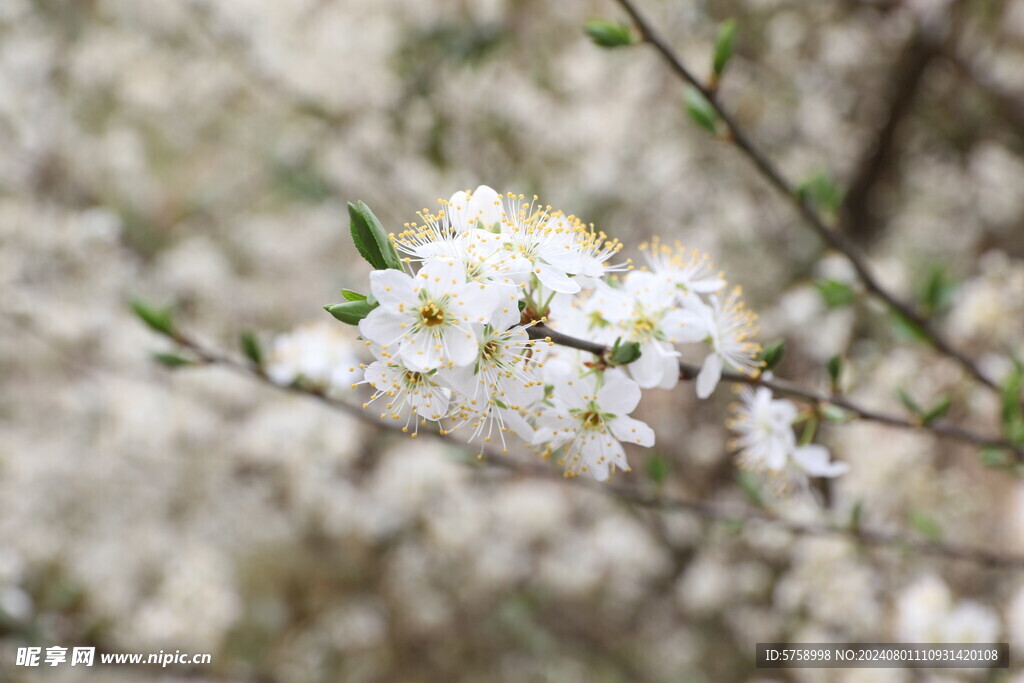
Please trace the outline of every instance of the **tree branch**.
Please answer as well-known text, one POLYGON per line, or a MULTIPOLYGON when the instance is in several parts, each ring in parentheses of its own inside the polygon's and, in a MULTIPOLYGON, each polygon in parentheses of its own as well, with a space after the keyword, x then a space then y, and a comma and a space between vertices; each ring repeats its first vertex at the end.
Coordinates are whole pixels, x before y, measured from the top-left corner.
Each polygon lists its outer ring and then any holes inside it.
MULTIPOLYGON (((901 548, 940 558, 968 562, 995 569, 1024 569, 1024 556, 1000 553, 989 549, 945 543, 935 543, 908 536, 855 526, 824 523, 810 524, 787 519, 769 511, 736 506, 728 506, 706 501, 664 495, 643 491, 639 487, 611 484, 599 484, 578 478, 565 478, 543 463, 528 463, 492 450, 486 451, 485 464, 530 476, 561 480, 586 489, 612 495, 638 506, 660 511, 676 511, 691 514, 708 520, 725 522, 748 521, 768 523, 799 535, 847 537, 869 546, 901 548)), ((399 424, 376 419, 355 405, 333 398, 318 390, 296 384, 285 384, 275 381, 259 367, 218 351, 211 350, 178 330, 169 337, 208 364, 223 366, 281 390, 308 396, 326 405, 384 429, 401 433, 399 424)), ((576 349, 586 344, 585 352, 605 348, 579 340, 576 349)), ((426 430, 420 433, 447 440, 446 436, 426 430)), ((554 333, 560 340, 573 339, 554 333)), ((554 342, 553 331, 546 330, 554 342)))
POLYGON ((688 69, 662 36, 658 34, 631 0, 616 0, 632 19, 644 41, 651 45, 664 59, 673 72, 681 79, 697 89, 709 102, 728 129, 730 139, 737 148, 747 156, 766 180, 793 205, 812 231, 829 246, 845 256, 868 292, 883 302, 894 312, 919 329, 938 351, 954 360, 978 381, 994 391, 999 391, 998 385, 986 376, 973 361, 950 343, 932 327, 928 320, 910 305, 902 301, 883 287, 868 266, 865 257, 845 234, 827 225, 824 219, 810 203, 803 199, 793 186, 718 100, 717 95, 703 83, 688 69))
MULTIPOLYGON (((810 389, 782 379, 755 377, 732 371, 723 371, 722 379, 731 383, 766 387, 780 394, 799 397, 817 404, 832 404, 862 419, 901 429, 916 431, 923 430, 958 441, 976 446, 1004 449, 1013 452, 1019 461, 1024 462, 1024 449, 1003 439, 990 437, 953 425, 942 423, 925 424, 865 408, 843 396, 810 389)), ((526 329, 531 338, 549 340, 556 344, 589 352, 602 357, 611 350, 603 345, 569 336, 542 325, 536 325, 526 329)), ((680 361, 680 378, 686 380, 694 379, 700 371, 699 366, 680 361)))

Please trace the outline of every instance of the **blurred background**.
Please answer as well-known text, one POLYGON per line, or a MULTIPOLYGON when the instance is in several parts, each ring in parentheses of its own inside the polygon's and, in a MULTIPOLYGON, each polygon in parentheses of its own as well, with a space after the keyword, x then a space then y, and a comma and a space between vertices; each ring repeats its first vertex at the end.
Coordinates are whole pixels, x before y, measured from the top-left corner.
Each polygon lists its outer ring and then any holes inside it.
MULTIPOLYGON (((802 537, 768 524, 710 522, 688 514, 643 511, 592 488, 472 464, 456 443, 397 438, 318 404, 216 368, 162 369, 150 355, 170 348, 133 318, 126 302, 136 297, 175 308, 179 324, 211 344, 234 350, 241 330, 257 330, 280 373, 330 374, 363 353, 354 333, 322 312, 342 287, 365 288, 367 268, 350 244, 345 201, 364 200, 387 226, 399 226, 442 197, 480 184, 538 195, 627 242, 627 255, 652 234, 707 251, 762 316, 762 342, 786 337, 789 351, 777 374, 824 389, 828 358, 844 356, 844 384, 863 403, 903 415, 899 388, 925 404, 949 394, 952 419, 992 435, 999 432, 1000 397, 984 390, 860 295, 847 263, 824 248, 742 156, 686 119, 682 87, 649 48, 601 50, 581 30, 590 17, 623 18, 615 2, 516 0, 1 0, 0 5, 0 644, 1 680, 396 681, 1011 681, 1024 661, 1024 575, 892 549, 869 549, 841 537, 802 537), (995 674, 882 670, 757 671, 753 666, 756 641, 1010 641, 1015 668, 995 674), (24 645, 92 645, 105 652, 209 651, 213 665, 32 669, 15 666, 15 650, 24 645)), ((1024 347, 1024 6, 1022 0, 704 0, 639 2, 696 73, 707 76, 718 22, 737 18, 737 49, 722 86, 722 99, 795 183, 806 183, 825 213, 836 214, 894 292, 930 307, 945 334, 1000 380, 1024 347)), ((867 527, 1024 553, 1024 488, 1005 469, 987 467, 976 450, 915 433, 854 424, 822 427, 820 437, 852 470, 825 490, 826 510, 800 498, 768 501, 793 519, 848 519, 855 508, 867 527)), ((699 404, 687 384, 670 393, 648 392, 640 414, 659 434, 655 449, 630 452, 633 471, 618 482, 702 500, 749 506, 770 497, 755 478, 739 476, 726 447, 729 390, 699 404)))

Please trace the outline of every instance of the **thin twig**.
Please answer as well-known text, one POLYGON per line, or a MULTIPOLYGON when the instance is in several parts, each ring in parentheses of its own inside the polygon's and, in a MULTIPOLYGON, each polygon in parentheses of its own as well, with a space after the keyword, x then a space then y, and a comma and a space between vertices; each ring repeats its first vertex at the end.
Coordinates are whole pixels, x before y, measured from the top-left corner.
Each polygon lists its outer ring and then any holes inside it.
MULTIPOLYGON (((654 510, 683 512, 714 521, 750 521, 768 523, 798 535, 847 537, 869 546, 901 548, 951 560, 959 560, 997 569, 1024 569, 1024 556, 1001 553, 987 549, 946 543, 937 543, 899 534, 855 526, 824 523, 805 523, 787 519, 768 511, 646 492, 631 486, 593 483, 579 478, 566 478, 544 463, 529 463, 490 449, 483 460, 484 464, 531 476, 557 479, 590 490, 612 495, 636 505, 654 510)), ((287 384, 276 381, 259 367, 221 352, 212 350, 180 332, 176 332, 170 337, 207 364, 224 366, 281 390, 309 396, 330 407, 382 428, 397 432, 403 431, 398 424, 376 419, 355 405, 329 396, 321 391, 295 383, 287 384)), ((451 441, 448 437, 428 429, 419 433, 451 441)))
MULTIPOLYGON (((841 395, 814 390, 782 379, 755 377, 732 371, 724 371, 721 378, 727 382, 766 387, 780 394, 799 397, 820 404, 832 404, 862 419, 906 430, 925 430, 941 436, 976 446, 1004 449, 1013 452, 1019 460, 1024 461, 1024 451, 1021 447, 1003 439, 982 435, 960 427, 939 422, 926 424, 865 408, 841 395)), ((528 334, 535 339, 548 339, 556 344, 592 353, 602 358, 611 350, 604 345, 563 334, 543 325, 536 325, 527 329, 528 334)), ((693 380, 701 370, 699 366, 680 361, 680 378, 693 380)))
POLYGON ((998 385, 986 376, 973 361, 939 334, 917 310, 885 289, 868 267, 865 257, 845 234, 829 226, 813 206, 806 201, 775 165, 720 103, 715 92, 710 89, 689 70, 662 36, 656 32, 631 0, 616 0, 632 18, 643 39, 659 52, 675 74, 700 92, 709 102, 728 129, 730 141, 751 160, 764 178, 795 207, 808 226, 829 246, 844 255, 851 264, 867 291, 882 301, 894 312, 918 329, 938 351, 952 358, 977 380, 994 391, 999 391, 998 385))

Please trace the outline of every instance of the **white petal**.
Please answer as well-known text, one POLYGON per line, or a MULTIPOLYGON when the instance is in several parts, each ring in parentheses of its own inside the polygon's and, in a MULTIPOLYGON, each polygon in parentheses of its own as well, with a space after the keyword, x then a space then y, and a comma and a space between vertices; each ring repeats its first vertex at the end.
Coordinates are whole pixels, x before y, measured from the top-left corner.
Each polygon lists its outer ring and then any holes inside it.
POLYGON ((406 339, 402 344, 399 355, 408 369, 423 372, 439 368, 443 362, 442 350, 438 346, 440 345, 438 340, 431 332, 423 331, 406 339))
POLYGON ((827 477, 834 477, 839 476, 847 472, 849 468, 848 463, 836 462, 829 462, 830 456, 828 449, 820 445, 813 444, 798 447, 793 454, 793 458, 802 469, 810 476, 827 477))
POLYGON ((384 346, 392 345, 401 339, 406 333, 406 329, 402 325, 409 317, 397 314, 386 308, 380 307, 370 312, 359 324, 360 333, 364 338, 384 346))
POLYGON ((466 281, 465 269, 460 260, 444 257, 427 260, 416 276, 416 283, 423 287, 431 297, 437 298, 452 293, 462 287, 466 281))
POLYGON ((400 304, 415 305, 417 298, 413 291, 414 285, 412 277, 401 271, 393 269, 371 271, 370 278, 370 288, 373 295, 384 308, 397 309, 400 304))
POLYGON ((462 286, 455 291, 455 301, 452 307, 452 313, 464 321, 483 324, 489 321, 498 306, 500 295, 498 289, 493 286, 479 283, 469 283, 462 286))
POLYGON ((696 385, 696 393, 699 398, 704 399, 709 397, 714 391, 720 380, 723 366, 721 358, 716 354, 712 353, 706 358, 702 368, 698 375, 696 385))
POLYGON ((447 327, 442 334, 443 344, 448 359, 457 366, 471 365, 477 359, 479 348, 478 340, 470 326, 447 327))
POLYGON ((469 218, 482 222, 487 230, 496 223, 500 224, 502 217, 502 206, 500 197, 496 191, 489 186, 481 185, 474 190, 468 207, 469 211, 469 218))
POLYGON ((669 337, 674 338, 676 343, 685 343, 700 342, 710 336, 710 330, 706 318, 700 314, 692 311, 685 310, 673 312, 671 323, 671 330, 665 330, 669 337))
POLYGON ((564 271, 547 264, 538 263, 534 272, 542 284, 547 288, 553 291, 562 293, 573 294, 579 292, 582 287, 567 275, 564 271))
POLYGON ((627 416, 620 416, 613 420, 609 425, 611 430, 615 437, 624 442, 628 442, 647 447, 653 446, 655 442, 655 433, 646 423, 627 416))
POLYGON ((617 415, 627 415, 635 409, 641 398, 641 391, 639 385, 618 372, 606 372, 604 376, 604 384, 597 393, 597 400, 602 410, 617 415))
POLYGON ((658 386, 663 380, 664 363, 661 355, 658 351, 657 341, 644 343, 641 347, 641 356, 628 366, 631 375, 640 388, 652 388, 658 386))
POLYGON ((657 388, 669 390, 674 388, 678 384, 680 375, 680 370, 678 362, 678 357, 673 355, 664 355, 662 359, 662 380, 657 386, 657 388))

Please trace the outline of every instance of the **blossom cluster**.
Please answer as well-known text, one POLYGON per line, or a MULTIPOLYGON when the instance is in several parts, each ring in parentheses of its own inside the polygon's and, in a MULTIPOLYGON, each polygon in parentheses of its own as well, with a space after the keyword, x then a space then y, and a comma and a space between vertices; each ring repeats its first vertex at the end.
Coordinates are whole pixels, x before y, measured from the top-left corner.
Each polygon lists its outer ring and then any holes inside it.
MULTIPOLYGON (((371 272, 369 296, 353 295, 351 305, 363 309, 358 320, 359 331, 376 360, 365 367, 363 382, 373 386, 374 394, 365 405, 379 408, 381 418, 404 420, 404 430, 416 435, 420 426, 432 421, 443 434, 461 430, 482 447, 497 440, 507 452, 507 435, 513 432, 546 457, 556 454, 569 477, 586 472, 603 481, 615 470, 629 470, 623 443, 652 447, 656 438, 650 426, 632 417, 644 389, 672 389, 679 382, 681 349, 696 345, 703 361, 696 379, 696 395, 704 399, 713 393, 727 367, 753 377, 761 371, 760 347, 754 340, 757 316, 744 306, 739 288, 726 291, 727 283, 705 254, 655 241, 641 246, 647 264, 640 268, 615 260, 623 245, 579 219, 519 194, 504 194, 483 186, 441 201, 438 212, 420 211, 420 221, 389 235, 384 246, 392 255, 377 256, 376 262, 394 264, 371 272), (543 333, 529 328, 539 325, 607 349, 602 355, 554 343, 543 333)), ((365 257, 375 249, 371 237, 356 241, 365 257)))
POLYGON ((729 425, 737 434, 732 444, 739 452, 738 461, 740 466, 775 476, 779 488, 784 490, 806 483, 806 476, 833 478, 843 474, 849 469, 846 463, 832 462, 829 451, 823 445, 798 442, 792 427, 800 420, 799 408, 790 400, 775 398, 771 390, 764 386, 743 386, 738 390, 742 401, 734 407, 734 416, 729 425))

